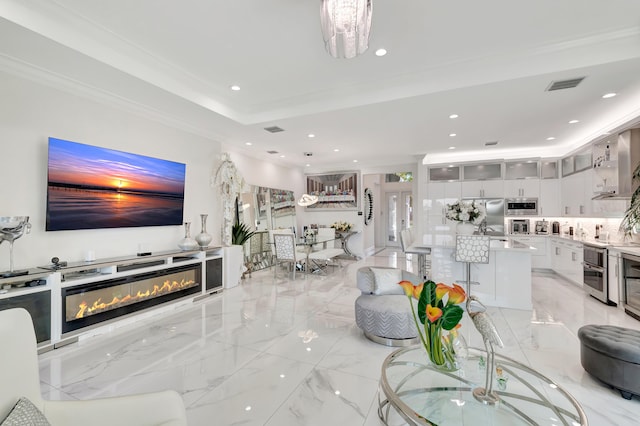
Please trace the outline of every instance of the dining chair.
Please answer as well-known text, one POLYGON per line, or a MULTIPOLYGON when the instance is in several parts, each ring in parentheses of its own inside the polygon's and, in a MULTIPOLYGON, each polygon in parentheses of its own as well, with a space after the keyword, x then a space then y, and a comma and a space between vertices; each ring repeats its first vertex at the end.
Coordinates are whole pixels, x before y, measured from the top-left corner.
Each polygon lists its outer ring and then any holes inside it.
POLYGON ((295 237, 292 232, 282 232, 274 231, 272 235, 274 242, 275 261, 274 266, 274 277, 276 277, 278 265, 282 263, 286 263, 293 268, 293 279, 295 279, 295 274, 297 266, 303 261, 297 257, 295 237))

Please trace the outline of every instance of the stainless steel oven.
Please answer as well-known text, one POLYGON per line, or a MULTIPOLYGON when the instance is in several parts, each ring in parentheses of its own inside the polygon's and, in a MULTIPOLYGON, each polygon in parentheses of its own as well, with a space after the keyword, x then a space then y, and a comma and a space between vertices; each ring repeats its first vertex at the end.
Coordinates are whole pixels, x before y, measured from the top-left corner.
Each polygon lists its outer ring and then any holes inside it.
POLYGON ((505 200, 505 214, 508 216, 536 216, 538 213, 538 198, 509 198, 505 200))
POLYGON ((592 296, 604 303, 608 304, 608 284, 607 261, 607 248, 590 245, 586 243, 583 246, 583 282, 585 291, 592 296))

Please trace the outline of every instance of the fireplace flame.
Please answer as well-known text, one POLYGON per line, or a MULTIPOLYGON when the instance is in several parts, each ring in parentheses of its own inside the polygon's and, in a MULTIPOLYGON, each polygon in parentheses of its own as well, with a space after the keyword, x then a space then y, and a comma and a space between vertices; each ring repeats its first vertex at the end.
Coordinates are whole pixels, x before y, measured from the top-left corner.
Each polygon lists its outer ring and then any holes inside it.
POLYGON ((103 302, 100 297, 90 305, 84 300, 78 306, 78 311, 75 316, 76 320, 92 314, 106 310, 113 309, 122 305, 126 305, 142 301, 142 300, 158 296, 180 290, 194 285, 195 281, 191 279, 187 280, 183 279, 181 281, 172 281, 168 280, 164 281, 162 285, 157 284, 153 284, 153 289, 148 289, 145 291, 139 291, 134 295, 128 294, 122 298, 114 297, 110 302, 103 302))

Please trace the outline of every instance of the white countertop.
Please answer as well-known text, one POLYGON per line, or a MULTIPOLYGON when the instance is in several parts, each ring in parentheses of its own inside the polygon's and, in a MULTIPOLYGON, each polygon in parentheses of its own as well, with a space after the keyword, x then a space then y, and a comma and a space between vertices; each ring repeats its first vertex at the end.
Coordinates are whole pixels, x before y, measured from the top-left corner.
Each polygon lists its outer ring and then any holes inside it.
MULTIPOLYGON (((490 250, 495 251, 533 251, 537 250, 536 248, 520 242, 515 238, 508 236, 490 236, 490 250)), ((417 251, 421 249, 433 248, 450 249, 455 249, 456 243, 455 236, 449 235, 425 235, 423 238, 423 244, 414 244, 405 251, 410 252, 412 248, 417 251)))

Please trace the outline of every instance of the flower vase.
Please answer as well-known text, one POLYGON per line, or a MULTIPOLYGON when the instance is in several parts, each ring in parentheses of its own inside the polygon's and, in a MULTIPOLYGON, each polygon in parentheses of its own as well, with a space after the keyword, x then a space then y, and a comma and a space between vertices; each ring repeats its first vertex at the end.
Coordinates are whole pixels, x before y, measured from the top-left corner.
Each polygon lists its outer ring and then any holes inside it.
POLYGON ((201 249, 207 248, 209 244, 212 240, 212 236, 207 233, 206 227, 206 223, 208 215, 206 214, 201 214, 201 232, 194 238, 197 242, 201 249))
POLYGON ((455 331, 444 334, 442 328, 431 326, 426 334, 425 349, 433 367, 440 370, 447 371, 455 371, 460 369, 460 358, 466 356, 467 347, 463 337, 458 335, 455 331))
POLYGON ((181 250, 185 251, 192 250, 196 250, 198 247, 198 243, 191 237, 190 232, 190 222, 185 222, 184 224, 185 234, 183 239, 178 242, 178 246, 181 250))
POLYGON ((462 222, 458 222, 457 226, 456 227, 456 233, 460 235, 473 235, 474 231, 475 231, 475 227, 472 222, 464 221, 462 222))

